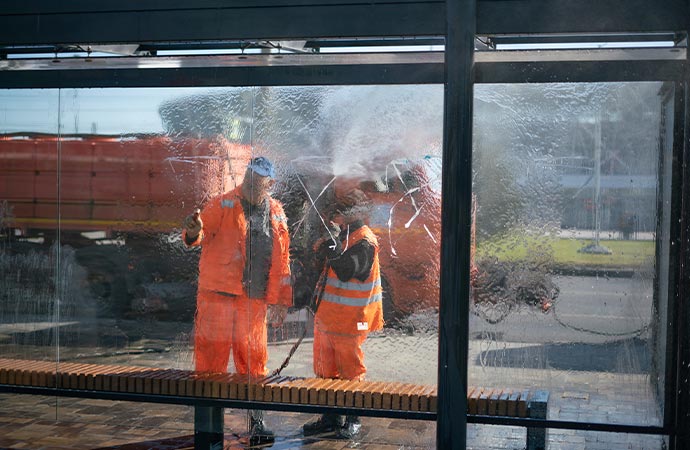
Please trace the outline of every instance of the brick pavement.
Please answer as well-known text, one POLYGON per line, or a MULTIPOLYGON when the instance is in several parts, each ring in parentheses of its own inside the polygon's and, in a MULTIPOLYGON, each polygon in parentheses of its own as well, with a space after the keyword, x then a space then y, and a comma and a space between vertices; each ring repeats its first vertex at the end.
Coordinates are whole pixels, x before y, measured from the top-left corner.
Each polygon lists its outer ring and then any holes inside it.
MULTIPOLYGON (((0 394, 0 448, 17 449, 112 449, 135 450, 152 449, 161 450, 193 448, 192 408, 178 406, 36 396, 0 394)), ((268 412, 266 421, 276 431, 278 438, 272 449, 307 449, 340 450, 353 448, 389 450, 396 449, 435 449, 435 423, 394 419, 363 418, 363 435, 355 444, 328 438, 303 438, 298 431, 302 423, 315 417, 310 415, 268 412)), ((549 444, 551 450, 578 450, 582 449, 603 450, 651 450, 665 448, 659 437, 565 430, 551 430, 549 444)), ((517 427, 468 425, 468 450, 525 449, 525 429, 517 427)), ((247 414, 238 410, 227 410, 225 420, 226 448, 246 448, 247 414)))
MULTIPOLYGON (((193 411, 191 407, 86 399, 79 399, 7 394, 0 394, 0 448, 61 449, 127 449, 131 450, 154 449, 184 449, 193 447, 193 411)), ((295 448, 339 450, 347 448, 388 449, 419 449, 433 448, 435 440, 435 426, 433 422, 372 418, 362 418, 363 432, 357 443, 338 440, 328 436, 317 438, 304 438, 299 432, 301 425, 317 416, 292 413, 266 412, 266 423, 276 432, 278 439, 272 448, 281 449, 295 448)), ((247 412, 239 410, 225 410, 226 448, 247 448, 247 412)))

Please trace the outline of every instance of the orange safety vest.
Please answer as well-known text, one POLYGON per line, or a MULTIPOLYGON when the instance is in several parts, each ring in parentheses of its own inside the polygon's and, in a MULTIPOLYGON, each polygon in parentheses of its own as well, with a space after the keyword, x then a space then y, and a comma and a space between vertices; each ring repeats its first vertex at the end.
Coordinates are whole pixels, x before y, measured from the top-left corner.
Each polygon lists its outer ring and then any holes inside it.
MULTIPOLYGON (((204 226, 198 237, 190 246, 203 245, 199 265, 199 289, 237 295, 244 295, 242 282, 243 272, 246 261, 246 243, 247 223, 241 203, 241 186, 232 191, 211 200, 204 208, 201 214, 204 226)), ((264 300, 269 304, 281 304, 290 306, 292 302, 291 277, 289 259, 290 242, 286 217, 281 204, 278 200, 269 197, 269 211, 272 230, 272 255, 268 281, 264 300)))
POLYGON ((357 335, 379 330, 383 328, 382 292, 379 261, 379 245, 375 235, 368 226, 362 226, 349 236, 349 245, 353 246, 365 238, 374 248, 374 259, 370 273, 367 279, 363 281, 354 278, 344 282, 339 279, 332 268, 328 269, 325 286, 315 318, 315 326, 325 332, 349 335, 357 335))

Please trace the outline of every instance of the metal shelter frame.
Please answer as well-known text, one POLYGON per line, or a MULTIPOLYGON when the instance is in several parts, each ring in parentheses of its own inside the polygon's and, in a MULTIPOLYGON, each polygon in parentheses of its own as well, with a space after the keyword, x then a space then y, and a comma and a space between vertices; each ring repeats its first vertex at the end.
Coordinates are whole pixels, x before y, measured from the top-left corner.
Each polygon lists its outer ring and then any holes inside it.
POLYGON ((690 24, 690 8, 685 0, 671 0, 661 3, 650 0, 547 0, 376 0, 364 2, 353 0, 146 0, 62 1, 32 0, 5 2, 0 13, 0 88, 50 88, 107 87, 384 84, 445 84, 440 326, 439 331, 439 413, 426 419, 437 419, 437 446, 446 449, 465 448, 467 422, 475 423, 668 435, 671 449, 690 449, 690 275, 690 180, 687 35, 690 24), (469 297, 469 238, 470 234, 473 83, 605 82, 609 81, 664 81, 674 84, 675 108, 671 209, 670 308, 664 420, 661 427, 466 416, 469 297), (672 41, 671 48, 651 48, 499 52, 492 48, 503 43, 566 42, 595 42, 603 40, 621 42, 672 41), (271 41, 301 40, 298 51, 286 44, 278 54, 193 55, 194 50, 268 48, 271 41), (411 45, 421 47, 418 53, 317 53, 323 48, 369 46, 411 45), (133 45, 130 56, 61 58, 61 53, 117 44, 133 45), (167 50, 190 51, 189 56, 161 56, 167 50), (443 53, 422 50, 428 45, 445 45, 443 53), (30 58, 37 53, 54 53, 52 58, 30 58))

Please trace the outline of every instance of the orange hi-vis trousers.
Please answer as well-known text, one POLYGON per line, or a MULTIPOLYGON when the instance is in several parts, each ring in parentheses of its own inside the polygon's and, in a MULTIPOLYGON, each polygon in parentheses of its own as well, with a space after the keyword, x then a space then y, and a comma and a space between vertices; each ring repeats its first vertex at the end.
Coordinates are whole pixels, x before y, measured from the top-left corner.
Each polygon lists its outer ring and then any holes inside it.
POLYGON ((314 330, 313 353, 314 372, 318 377, 327 378, 336 378, 350 380, 363 380, 366 373, 366 368, 364 364, 364 354, 361 346, 367 338, 367 334, 347 335, 324 332, 316 326, 314 330))
POLYGON ((267 305, 263 300, 251 299, 244 296, 229 297, 213 292, 200 290, 198 294, 194 331, 194 349, 195 371, 226 372, 229 360, 230 351, 232 350, 236 373, 241 374, 248 374, 254 377, 265 376, 268 372, 266 365, 268 357, 267 348, 267 326, 266 321, 267 305))

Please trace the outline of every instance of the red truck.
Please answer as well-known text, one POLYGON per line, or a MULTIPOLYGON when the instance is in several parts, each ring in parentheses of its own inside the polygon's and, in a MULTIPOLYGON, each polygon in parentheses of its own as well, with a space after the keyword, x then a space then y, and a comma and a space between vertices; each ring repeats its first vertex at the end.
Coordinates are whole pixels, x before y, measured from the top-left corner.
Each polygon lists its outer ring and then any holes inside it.
MULTIPOLYGON (((178 269, 195 263, 198 253, 184 250, 179 241, 179 227, 183 217, 211 197, 240 184, 252 148, 223 139, 176 138, 154 135, 116 137, 99 135, 59 136, 21 133, 0 136, 0 203, 5 211, 0 223, 5 239, 49 246, 59 235, 60 243, 77 248, 78 262, 87 268, 90 287, 108 315, 131 315, 141 311, 179 316, 179 307, 193 314, 194 281, 187 270, 178 269), (171 299, 170 291, 179 296, 186 292, 187 298, 171 299), (165 293, 166 282, 173 286, 165 293)), ((385 313, 388 320, 420 310, 438 307, 440 219, 440 158, 424 158, 417 161, 393 160, 379 178, 357 182, 372 202, 367 222, 380 237, 385 313)), ((306 195, 282 195, 296 190, 277 188, 276 194, 284 203, 293 235, 293 258, 295 262, 295 304, 304 306, 313 289, 315 271, 304 261, 310 256, 309 241, 320 236, 319 225, 300 227, 296 226, 312 208, 306 195)), ((317 191, 325 186, 314 173, 292 174, 310 182, 317 191)), ((278 183, 283 185, 296 181, 288 174, 278 183)), ((333 195, 332 190, 325 193, 320 201, 328 203, 333 195)))
POLYGON ((243 167, 250 154, 250 148, 223 140, 175 139, 158 136, 144 137, 70 136, 29 135, 16 134, 0 136, 0 200, 6 201, 13 211, 12 227, 21 231, 23 236, 47 235, 57 230, 59 224, 61 236, 69 241, 75 231, 136 232, 142 228, 166 232, 180 223, 181 207, 189 209, 205 199, 194 197, 199 194, 214 195, 225 189, 230 189, 243 172, 231 169, 243 167))

